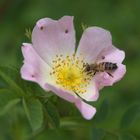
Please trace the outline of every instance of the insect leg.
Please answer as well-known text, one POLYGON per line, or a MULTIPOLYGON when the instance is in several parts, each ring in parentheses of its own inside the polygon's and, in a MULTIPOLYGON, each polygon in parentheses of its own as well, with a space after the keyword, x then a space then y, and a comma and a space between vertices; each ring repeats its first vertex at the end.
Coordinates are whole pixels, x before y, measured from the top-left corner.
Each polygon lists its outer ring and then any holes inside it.
POLYGON ((107 72, 109 76, 111 76, 113 79, 113 75, 108 72, 107 72))

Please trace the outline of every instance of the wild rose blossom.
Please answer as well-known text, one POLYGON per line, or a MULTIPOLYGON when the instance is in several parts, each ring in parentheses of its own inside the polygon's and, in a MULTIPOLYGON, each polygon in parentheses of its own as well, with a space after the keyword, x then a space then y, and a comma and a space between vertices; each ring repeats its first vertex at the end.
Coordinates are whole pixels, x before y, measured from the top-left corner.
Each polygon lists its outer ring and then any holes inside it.
POLYGON ((23 79, 31 81, 38 83, 41 87, 47 91, 51 91, 60 97, 74 104, 79 110, 85 119, 90 119, 94 116, 96 112, 96 108, 84 102, 85 101, 96 101, 99 96, 99 90, 105 86, 110 86, 114 83, 120 80, 124 75, 126 71, 125 65, 121 64, 126 54, 112 45, 112 40, 110 32, 102 28, 98 27, 90 27, 85 30, 82 36, 79 45, 76 51, 75 44, 75 32, 73 24, 73 17, 69 16, 65 16, 58 20, 53 20, 49 18, 44 18, 39 20, 33 30, 32 35, 32 44, 27 43, 23 43, 22 47, 22 51, 24 58, 24 64, 21 69, 21 75, 23 79), (86 63, 91 64, 96 63, 100 63, 103 62, 109 62, 116 63, 118 67, 115 71, 110 72, 112 76, 109 75, 106 71, 102 72, 98 72, 94 75, 95 74, 89 74, 84 71, 86 63))

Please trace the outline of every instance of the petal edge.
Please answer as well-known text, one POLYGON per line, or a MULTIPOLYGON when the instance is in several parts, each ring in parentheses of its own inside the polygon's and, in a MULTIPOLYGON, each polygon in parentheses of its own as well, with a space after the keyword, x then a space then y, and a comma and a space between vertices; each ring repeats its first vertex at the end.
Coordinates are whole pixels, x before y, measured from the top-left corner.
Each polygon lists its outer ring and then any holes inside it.
POLYGON ((81 100, 77 100, 75 103, 76 106, 81 113, 84 118, 88 120, 92 119, 96 112, 96 108, 86 103, 81 100))

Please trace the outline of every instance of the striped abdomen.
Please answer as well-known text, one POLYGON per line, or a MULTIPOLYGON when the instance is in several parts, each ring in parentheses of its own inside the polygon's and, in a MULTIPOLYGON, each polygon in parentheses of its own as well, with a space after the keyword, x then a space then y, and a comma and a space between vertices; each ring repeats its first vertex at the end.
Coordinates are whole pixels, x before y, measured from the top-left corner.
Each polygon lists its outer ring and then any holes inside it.
POLYGON ((98 66, 97 71, 101 71, 112 70, 116 70, 118 68, 116 64, 117 63, 105 62, 101 62, 103 63, 99 63, 98 66))
POLYGON ((88 65, 90 64, 86 64, 85 67, 84 71, 86 72, 90 72, 90 74, 93 70, 96 74, 96 72, 101 72, 113 70, 116 70, 118 67, 116 63, 108 62, 102 62, 98 64, 96 63, 88 65))

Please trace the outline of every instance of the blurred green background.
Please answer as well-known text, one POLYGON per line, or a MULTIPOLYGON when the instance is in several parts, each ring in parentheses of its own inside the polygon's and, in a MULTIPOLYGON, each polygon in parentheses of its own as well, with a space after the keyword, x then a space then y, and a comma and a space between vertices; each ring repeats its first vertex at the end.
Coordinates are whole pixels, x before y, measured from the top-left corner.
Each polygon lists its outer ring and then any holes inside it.
POLYGON ((0 68, 0 140, 66 140, 133 140, 140 140, 140 94, 139 90, 140 84, 140 26, 140 0, 0 0, 0 66, 5 66, 0 68), (127 72, 123 80, 111 87, 107 87, 100 91, 100 97, 98 101, 91 104, 97 107, 97 114, 92 120, 88 121, 84 120, 73 105, 55 96, 47 97, 47 99, 50 98, 50 104, 47 104, 47 114, 50 114, 49 118, 41 115, 41 104, 37 101, 28 101, 25 96, 26 102, 25 104, 24 95, 19 95, 18 91, 25 92, 31 96, 45 95, 45 92, 36 84, 30 82, 26 82, 21 79, 18 71, 22 64, 23 58, 21 52, 21 46, 22 42, 31 42, 25 35, 25 29, 32 29, 39 18, 49 17, 54 19, 58 19, 64 15, 70 15, 74 16, 74 21, 76 32, 78 42, 82 33, 81 22, 89 26, 99 26, 109 30, 112 34, 113 40, 113 44, 126 52, 126 57, 124 63, 127 67, 127 72), (32 114, 28 114, 30 109, 35 110, 32 114), (39 126, 43 120, 43 124, 40 128, 39 126), (38 129, 32 130, 31 128, 35 127, 38 129), (29 115, 31 115, 31 120, 29 119, 29 115), (10 68, 14 68, 14 70, 8 69, 10 68), (17 87, 21 87, 22 91, 17 87), (27 107, 29 107, 28 112, 27 107))

